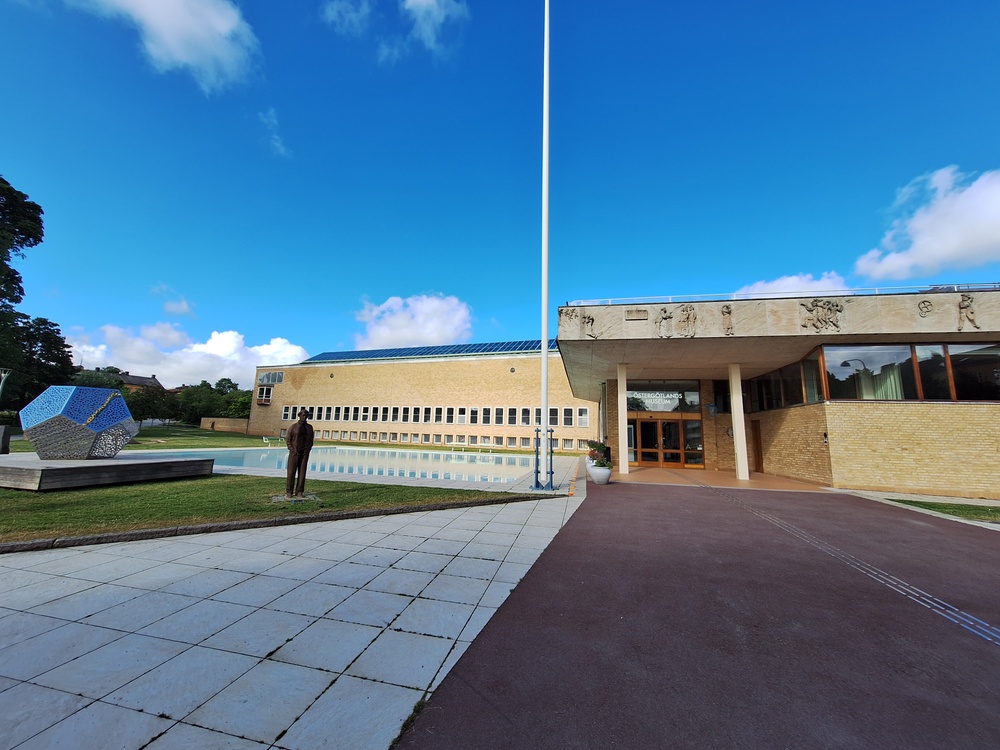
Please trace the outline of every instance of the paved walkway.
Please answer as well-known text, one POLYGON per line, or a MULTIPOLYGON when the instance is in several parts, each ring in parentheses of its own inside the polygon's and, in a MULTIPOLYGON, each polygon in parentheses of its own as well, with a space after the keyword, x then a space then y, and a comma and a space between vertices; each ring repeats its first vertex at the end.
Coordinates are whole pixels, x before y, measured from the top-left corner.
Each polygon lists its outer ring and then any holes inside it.
POLYGON ((0 749, 72 748, 76 750, 248 748, 386 750, 417 703, 438 684, 581 502, 578 496, 469 508, 0 555, 0 749))
POLYGON ((588 497, 429 700, 398 747, 410 750, 520 750, 524 748, 839 748, 857 750, 896 748, 1000 748, 1000 535, 996 531, 838 493, 623 483, 588 487, 588 497))

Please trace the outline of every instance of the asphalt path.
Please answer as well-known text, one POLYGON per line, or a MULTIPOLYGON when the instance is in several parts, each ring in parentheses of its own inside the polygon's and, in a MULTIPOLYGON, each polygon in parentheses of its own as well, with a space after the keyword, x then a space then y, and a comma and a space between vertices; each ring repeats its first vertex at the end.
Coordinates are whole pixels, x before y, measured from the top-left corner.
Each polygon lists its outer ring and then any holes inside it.
POLYGON ((589 485, 585 501, 439 687, 397 746, 406 749, 600 748, 997 748, 1000 740, 1000 533, 840 493, 760 491, 615 483, 604 487, 589 485))

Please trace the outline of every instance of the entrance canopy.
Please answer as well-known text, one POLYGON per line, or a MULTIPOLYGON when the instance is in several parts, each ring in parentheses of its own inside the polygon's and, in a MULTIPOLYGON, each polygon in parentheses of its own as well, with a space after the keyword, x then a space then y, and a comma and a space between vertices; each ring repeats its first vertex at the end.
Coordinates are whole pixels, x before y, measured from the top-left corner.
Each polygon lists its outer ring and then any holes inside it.
POLYGON ((822 344, 955 343, 995 340, 1000 330, 1000 284, 903 293, 741 300, 677 301, 635 304, 630 302, 599 304, 576 303, 559 309, 558 345, 574 396, 599 402, 603 384, 618 377, 619 365, 625 365, 629 379, 654 380, 728 379, 731 365, 738 365, 743 379, 756 377, 801 359, 822 344))

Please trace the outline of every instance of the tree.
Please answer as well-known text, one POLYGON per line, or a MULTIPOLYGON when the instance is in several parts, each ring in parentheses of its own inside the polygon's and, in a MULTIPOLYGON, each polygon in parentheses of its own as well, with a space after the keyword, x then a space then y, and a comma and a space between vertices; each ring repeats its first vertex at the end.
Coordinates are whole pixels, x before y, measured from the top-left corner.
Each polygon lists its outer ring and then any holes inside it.
POLYGON ((169 409, 167 402, 167 393, 161 389, 152 387, 139 388, 132 392, 127 392, 123 394, 128 407, 133 419, 140 424, 147 419, 165 419, 170 418, 169 409))
POLYGON ((230 418, 243 419, 249 418, 251 410, 253 392, 251 390, 233 392, 226 395, 227 406, 225 416, 230 418))
POLYGON ((72 384, 78 386, 102 388, 112 388, 117 389, 121 388, 122 380, 114 374, 103 370, 99 371, 89 370, 81 370, 72 378, 72 384))
POLYGON ((225 405, 224 398, 204 379, 199 385, 189 387, 181 391, 177 397, 179 406, 180 418, 185 423, 197 425, 203 417, 219 416, 225 412, 225 405))
POLYGON ((214 388, 215 391, 224 396, 239 390, 239 385, 229 378, 221 378, 215 383, 214 388))
POLYGON ((18 350, 9 365, 14 371, 10 377, 3 393, 4 401, 19 409, 42 393, 49 385, 68 385, 76 374, 69 348, 56 324, 44 318, 31 318, 19 312, 13 312, 6 318, 14 324, 8 332, 18 350))
POLYGON ((22 302, 24 293, 21 276, 10 264, 13 256, 24 258, 24 248, 34 247, 42 242, 44 234, 42 207, 29 200, 27 195, 17 190, 0 175, 0 305, 10 306, 22 302))

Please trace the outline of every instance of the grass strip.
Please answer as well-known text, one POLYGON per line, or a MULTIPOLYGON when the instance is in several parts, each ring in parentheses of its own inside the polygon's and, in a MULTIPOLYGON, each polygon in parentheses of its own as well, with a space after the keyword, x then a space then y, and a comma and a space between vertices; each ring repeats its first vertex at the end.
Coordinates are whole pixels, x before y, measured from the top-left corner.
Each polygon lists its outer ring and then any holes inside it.
POLYGON ((287 517, 319 516, 331 513, 382 510, 438 504, 505 501, 516 498, 502 493, 455 489, 309 480, 306 493, 317 497, 294 503, 283 499, 275 503, 271 498, 284 495, 284 479, 238 475, 213 475, 202 478, 62 491, 38 492, 0 489, 0 543, 125 532, 138 530, 287 517))
POLYGON ((992 506, 971 505, 917 501, 889 498, 894 502, 906 505, 938 512, 969 520, 974 520, 1000 523, 1000 507, 992 506))

